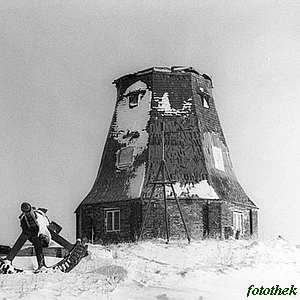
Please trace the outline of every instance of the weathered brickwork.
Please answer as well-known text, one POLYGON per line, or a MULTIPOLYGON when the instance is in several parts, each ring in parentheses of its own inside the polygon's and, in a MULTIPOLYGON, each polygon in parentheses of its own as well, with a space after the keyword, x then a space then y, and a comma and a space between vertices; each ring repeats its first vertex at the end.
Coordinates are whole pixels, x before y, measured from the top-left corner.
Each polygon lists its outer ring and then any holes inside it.
MULTIPOLYGON (((175 109, 181 109, 183 100, 187 100, 192 98, 192 94, 191 77, 190 73, 182 73, 184 74, 179 73, 175 74, 176 73, 167 73, 153 72, 153 94, 152 107, 156 107, 155 97, 162 97, 164 93, 168 93, 168 98, 170 102, 171 107, 175 109)), ((192 106, 192 110, 194 110, 194 106, 192 106)))
MULTIPOLYGON (((203 211, 203 207, 204 203, 198 200, 187 199, 180 202, 181 207, 185 221, 192 239, 202 239, 204 236, 203 211)), ((183 224, 179 214, 178 209, 174 200, 169 202, 170 222, 170 233, 173 238, 185 238, 186 235, 183 224)))
MULTIPOLYGON (((185 117, 175 119, 166 117, 164 120, 165 142, 165 160, 172 179, 185 184, 188 183, 195 183, 207 178, 207 172, 205 164, 204 157, 201 146, 201 136, 196 124, 197 121, 195 116, 191 116, 188 118, 183 118, 185 117)), ((148 180, 153 180, 157 172, 162 156, 162 136, 161 132, 162 118, 152 120, 149 129, 149 143, 148 147, 149 151, 148 180)), ((145 185, 145 191, 149 191, 151 185, 145 185)))
POLYGON ((233 212, 235 212, 242 213, 243 217, 243 229, 241 233, 240 232, 240 237, 243 238, 248 239, 253 237, 254 239, 257 235, 257 209, 246 207, 239 205, 233 205, 229 203, 223 203, 222 206, 222 234, 224 238, 225 236, 226 227, 233 227, 233 212))
POLYGON ((140 226, 141 220, 141 203, 137 201, 129 201, 123 202, 125 201, 118 202, 108 203, 101 203, 101 205, 96 205, 94 204, 86 206, 82 211, 81 220, 82 231, 77 235, 83 238, 87 238, 90 242, 99 243, 105 243, 113 241, 117 242, 128 241, 132 241, 136 240, 140 226), (120 210, 120 230, 115 232, 107 232, 105 218, 105 212, 108 210, 116 210, 116 209, 120 210))
POLYGON ((226 145, 225 137, 222 130, 217 112, 212 94, 212 85, 211 81, 200 76, 191 75, 191 83, 196 114, 198 115, 199 128, 201 129, 202 133, 207 132, 213 132, 219 135, 222 142, 226 145), (203 98, 204 96, 210 108, 205 108, 203 105, 203 98))
POLYGON ((208 204, 208 223, 209 221, 208 236, 211 238, 220 238, 222 237, 221 232, 221 203, 215 202, 213 202, 208 204))
MULTIPOLYGON (((76 211, 77 237, 85 237, 94 242, 103 242, 134 241, 139 235, 146 208, 162 157, 162 144, 164 139, 164 159, 171 177, 176 186, 176 192, 192 239, 213 238, 248 238, 255 237, 258 231, 257 208, 246 194, 235 176, 224 134, 218 117, 212 92, 212 80, 205 74, 201 75, 191 68, 175 68, 153 68, 121 77, 114 82, 117 88, 117 100, 115 110, 103 153, 98 173, 93 187, 76 211), (109 209, 120 209, 120 230, 108 233, 105 212, 109 209)), ((166 233, 162 188, 160 185, 155 191, 144 232, 144 238, 165 237, 166 233)), ((174 197, 169 187, 167 195, 169 231, 172 238, 184 238, 185 232, 174 197)))
MULTIPOLYGON (((205 237, 204 218, 205 218, 203 208, 205 206, 205 202, 197 200, 190 199, 180 200, 180 205, 183 212, 183 216, 187 226, 192 239, 201 239, 205 237)), ((148 221, 145 223, 145 228, 143 236, 147 238, 151 238, 155 237, 160 238, 166 238, 166 227, 164 217, 164 209, 162 201, 156 201, 152 203, 148 221)), ((178 239, 185 238, 186 234, 184 228, 175 200, 170 200, 169 198, 167 207, 168 215, 168 224, 170 235, 173 239, 178 239)), ((144 206, 144 212, 145 214, 146 203, 145 201, 144 206)))

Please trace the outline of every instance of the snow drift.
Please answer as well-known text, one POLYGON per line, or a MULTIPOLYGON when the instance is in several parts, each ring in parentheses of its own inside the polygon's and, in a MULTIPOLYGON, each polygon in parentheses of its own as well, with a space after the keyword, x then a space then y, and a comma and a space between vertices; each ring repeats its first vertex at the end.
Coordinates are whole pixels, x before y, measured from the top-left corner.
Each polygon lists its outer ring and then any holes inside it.
MULTIPOLYGON (((167 245, 162 240, 148 241, 132 244, 123 244, 106 246, 94 245, 89 246, 90 254, 71 272, 67 274, 56 272, 35 275, 30 272, 21 274, 0 276, 0 299, 104 299, 145 300, 149 299, 170 300, 178 299, 187 300, 251 299, 246 297, 247 290, 250 285, 269 287, 278 284, 283 287, 293 284, 300 289, 300 249, 284 240, 279 239, 271 242, 251 241, 217 241, 213 240, 197 241, 188 244, 184 241, 172 241, 167 245)), ((17 265, 29 268, 33 267, 34 258, 18 258, 17 265)), ((265 299, 266 296, 251 296, 257 299, 265 299)), ((272 299, 282 299, 282 296, 272 296, 272 299)), ((290 299, 299 299, 298 295, 290 299)))

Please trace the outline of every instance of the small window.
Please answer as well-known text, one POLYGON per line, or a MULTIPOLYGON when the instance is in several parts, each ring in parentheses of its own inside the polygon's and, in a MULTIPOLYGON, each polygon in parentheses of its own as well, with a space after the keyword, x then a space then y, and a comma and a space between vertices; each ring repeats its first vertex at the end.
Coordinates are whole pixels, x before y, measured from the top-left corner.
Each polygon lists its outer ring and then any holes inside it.
POLYGON ((120 210, 118 209, 113 209, 111 210, 107 210, 106 209, 105 214, 106 232, 109 232, 120 231, 120 210))
POLYGON ((118 151, 117 152, 117 158, 116 165, 118 169, 123 169, 127 168, 133 164, 134 156, 133 158, 134 147, 130 146, 123 148, 118 151))
POLYGON ((210 95, 208 93, 203 87, 199 86, 198 86, 197 90, 196 90, 199 96, 201 97, 202 105, 204 108, 208 108, 210 107, 209 105, 209 101, 210 95))
POLYGON ((205 95, 203 95, 202 98, 202 104, 204 108, 209 108, 209 106, 208 97, 205 95))

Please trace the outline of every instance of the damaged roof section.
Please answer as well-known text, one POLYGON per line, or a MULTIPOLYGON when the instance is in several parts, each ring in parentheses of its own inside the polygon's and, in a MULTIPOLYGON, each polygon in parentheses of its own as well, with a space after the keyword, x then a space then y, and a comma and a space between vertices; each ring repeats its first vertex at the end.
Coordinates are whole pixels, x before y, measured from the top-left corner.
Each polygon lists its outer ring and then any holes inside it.
POLYGON ((210 81, 212 87, 212 80, 210 76, 204 73, 202 74, 192 67, 182 66, 173 66, 169 67, 165 66, 155 66, 150 68, 149 68, 133 73, 128 74, 120 77, 114 80, 113 83, 117 85, 121 80, 131 78, 137 77, 143 75, 149 74, 155 72, 170 73, 174 73, 178 74, 183 73, 192 73, 196 75, 201 76, 205 79, 210 81))

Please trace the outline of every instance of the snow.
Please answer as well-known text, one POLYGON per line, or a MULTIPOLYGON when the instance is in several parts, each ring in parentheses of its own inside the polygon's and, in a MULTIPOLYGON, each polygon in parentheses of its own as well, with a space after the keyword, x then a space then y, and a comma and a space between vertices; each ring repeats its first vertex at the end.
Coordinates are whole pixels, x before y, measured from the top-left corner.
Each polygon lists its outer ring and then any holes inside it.
MULTIPOLYGON (((179 198, 182 197, 194 197, 208 199, 219 199, 219 198, 212 186, 211 187, 207 181, 208 180, 203 180, 198 183, 194 184, 189 184, 183 185, 177 182, 173 185, 176 194, 179 198)), ((166 188, 167 196, 173 196, 172 190, 171 187, 167 186, 166 188)))
POLYGON ((209 108, 209 106, 207 101, 203 96, 203 105, 205 108, 209 108))
POLYGON ((127 194, 130 198, 139 198, 141 195, 143 185, 145 174, 145 169, 146 171, 145 164, 144 162, 143 164, 137 167, 134 173, 132 178, 130 178, 129 188, 127 194))
MULTIPOLYGON (((37 269, 38 267, 37 261, 35 256, 28 256, 20 257, 18 256, 14 259, 13 264, 16 268, 26 269, 24 270, 30 270, 37 269)), ((61 258, 51 257, 45 257, 45 261, 47 266, 50 266, 55 264, 56 263, 61 260, 61 258)))
POLYGON ((174 116, 185 115, 191 112, 192 102, 191 104, 192 99, 190 97, 189 99, 185 101, 184 99, 183 104, 183 105, 181 109, 176 109, 171 107, 169 99, 169 95, 168 92, 165 92, 162 97, 155 96, 154 99, 155 102, 157 102, 157 107, 153 108, 155 109, 163 115, 170 116, 174 116))
MULTIPOLYGON (((106 246, 96 245, 89 245, 90 254, 70 273, 53 272, 38 274, 27 273, 10 275, 0 275, 0 299, 71 299, 140 300, 156 299, 163 300, 221 300, 266 299, 266 296, 246 297, 247 290, 250 285, 269 287, 277 284, 283 287, 288 287, 293 284, 300 289, 300 249, 284 240, 280 239, 268 242, 234 240, 220 241, 214 240, 192 241, 190 245, 185 241, 172 241, 168 244, 161 240, 145 241, 133 244, 123 244, 106 246)), ((18 258, 19 262, 23 261, 29 266, 27 258, 18 258)), ((272 296, 271 299, 283 299, 283 296, 272 296)), ((298 295, 288 297, 288 299, 300 299, 298 295)))
POLYGON ((216 168, 222 171, 225 171, 224 163, 223 158, 222 151, 219 147, 213 146, 212 145, 212 149, 215 165, 216 168))
POLYGON ((117 103, 116 110, 116 121, 113 127, 115 134, 115 138, 118 142, 127 146, 134 146, 134 155, 136 156, 142 153, 145 148, 146 148, 148 140, 148 134, 146 130, 146 126, 148 121, 150 117, 151 97, 151 91, 147 87, 145 83, 139 80, 128 87, 124 93, 122 99, 117 103), (145 94, 139 96, 138 106, 131 108, 129 106, 129 94, 137 91, 145 92, 145 94), (136 138, 131 135, 136 132, 138 133, 138 137, 136 138))
POLYGON ((37 222, 39 226, 39 230, 38 235, 42 234, 47 236, 49 239, 49 245, 51 241, 51 235, 49 231, 47 226, 50 224, 49 221, 49 220, 42 211, 38 210, 36 213, 37 218, 36 219, 37 222))
MULTIPOLYGON (((173 110, 171 108, 168 96, 168 92, 164 93, 160 100, 155 100, 159 103, 156 104, 158 104, 157 109, 158 111, 165 112, 167 114, 172 114, 173 110)), ((174 111, 176 111, 175 109, 174 111)))

